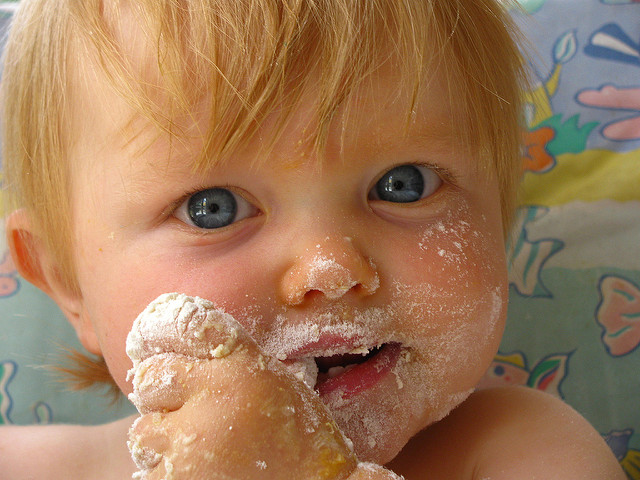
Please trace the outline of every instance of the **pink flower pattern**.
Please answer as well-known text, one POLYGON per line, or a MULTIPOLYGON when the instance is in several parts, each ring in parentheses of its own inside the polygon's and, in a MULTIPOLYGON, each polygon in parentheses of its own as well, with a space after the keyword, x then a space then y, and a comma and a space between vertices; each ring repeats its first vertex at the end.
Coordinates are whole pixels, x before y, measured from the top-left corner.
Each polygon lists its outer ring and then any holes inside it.
POLYGON ((637 348, 640 343, 640 289, 629 280, 616 276, 605 276, 600 283, 601 300, 596 313, 596 320, 603 329, 602 340, 611 356, 622 356, 628 354, 637 348))

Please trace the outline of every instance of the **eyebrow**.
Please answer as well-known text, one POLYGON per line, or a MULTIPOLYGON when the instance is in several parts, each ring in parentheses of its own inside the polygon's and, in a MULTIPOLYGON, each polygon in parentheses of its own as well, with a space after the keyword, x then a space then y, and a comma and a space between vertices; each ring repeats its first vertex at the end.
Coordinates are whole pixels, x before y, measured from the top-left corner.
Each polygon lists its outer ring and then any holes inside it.
POLYGON ((434 131, 430 129, 428 131, 420 132, 413 134, 408 134, 407 138, 415 139, 416 144, 429 149, 445 150, 444 149, 462 150, 467 147, 459 136, 454 135, 451 128, 445 128, 434 131))
MULTIPOLYGON (((400 141, 408 151, 418 151, 422 154, 425 161, 421 163, 426 165, 435 170, 445 180, 455 183, 459 179, 475 173, 482 168, 482 162, 479 157, 477 145, 472 144, 472 139, 463 128, 457 128, 453 123, 448 121, 430 122, 414 129, 409 129, 404 132, 400 141)), ((398 139, 386 135, 381 141, 381 145, 386 149, 392 150, 399 147, 398 139)))
POLYGON ((466 143, 462 134, 456 135, 454 128, 449 122, 439 122, 439 126, 431 123, 422 127, 414 129, 404 129, 399 135, 382 135, 379 139, 383 146, 388 145, 395 148, 398 144, 398 138, 403 143, 407 143, 412 146, 418 148, 431 152, 468 152, 471 146, 466 143))

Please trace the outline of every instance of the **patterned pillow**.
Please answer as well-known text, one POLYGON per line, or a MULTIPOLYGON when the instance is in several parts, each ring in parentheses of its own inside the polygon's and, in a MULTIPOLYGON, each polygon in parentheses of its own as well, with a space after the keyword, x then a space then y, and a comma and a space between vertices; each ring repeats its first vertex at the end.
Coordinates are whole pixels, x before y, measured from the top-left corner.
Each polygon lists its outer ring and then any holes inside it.
POLYGON ((631 479, 640 479, 640 307, 640 2, 634 0, 520 0, 528 14, 515 14, 535 50, 533 56, 538 83, 530 94, 527 115, 529 129, 524 156, 523 203, 509 248, 511 289, 508 326, 498 355, 483 384, 523 384, 550 392, 562 398, 585 416, 604 436, 631 479))

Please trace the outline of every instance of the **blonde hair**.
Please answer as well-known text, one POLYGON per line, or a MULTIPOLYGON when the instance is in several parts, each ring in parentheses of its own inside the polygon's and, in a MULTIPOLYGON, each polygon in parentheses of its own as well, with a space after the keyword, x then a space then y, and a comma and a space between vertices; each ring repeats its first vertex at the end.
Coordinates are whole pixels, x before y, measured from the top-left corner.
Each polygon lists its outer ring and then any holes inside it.
MULTIPOLYGON (((459 97, 462 110, 456 124, 484 168, 493 168, 499 178, 504 226, 509 225, 520 175, 521 97, 524 74, 511 20, 500 0, 155 0, 81 0, 23 0, 7 45, 2 91, 4 113, 3 158, 10 208, 25 207, 50 252, 62 267, 61 277, 71 289, 78 290, 74 272, 68 152, 74 134, 69 127, 74 97, 69 80, 82 73, 83 61, 99 65, 106 78, 135 109, 178 140, 183 134, 175 120, 192 112, 206 97, 210 116, 198 168, 206 168, 206 162, 221 161, 250 138, 267 115, 278 112, 280 130, 306 94, 312 93, 317 100, 317 130, 311 134, 314 146, 321 151, 330 124, 340 106, 347 105, 354 89, 389 59, 399 62, 399 70, 415 104, 435 67, 445 76, 452 98, 459 97), (133 16, 146 37, 149 63, 140 66, 131 61, 119 36, 124 15, 133 16)), ((408 119, 413 105, 408 105, 408 119)))

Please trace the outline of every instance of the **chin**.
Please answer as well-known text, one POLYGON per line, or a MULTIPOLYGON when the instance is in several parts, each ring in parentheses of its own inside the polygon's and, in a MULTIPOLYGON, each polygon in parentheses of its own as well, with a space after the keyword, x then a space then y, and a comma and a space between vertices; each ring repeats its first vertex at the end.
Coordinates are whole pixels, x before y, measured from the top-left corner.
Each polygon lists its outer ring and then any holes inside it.
POLYGON ((429 374, 422 363, 410 361, 408 356, 404 361, 400 360, 384 375, 367 388, 350 395, 345 395, 344 390, 340 389, 321 395, 321 399, 346 436, 351 440, 355 452, 359 460, 383 465, 394 459, 411 439, 422 430, 445 417, 452 410, 469 396, 473 388, 453 393, 445 381, 439 381, 429 374), (425 382, 424 378, 431 378, 431 382, 425 382))

